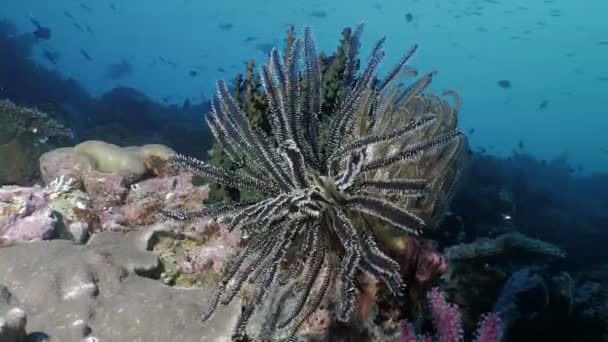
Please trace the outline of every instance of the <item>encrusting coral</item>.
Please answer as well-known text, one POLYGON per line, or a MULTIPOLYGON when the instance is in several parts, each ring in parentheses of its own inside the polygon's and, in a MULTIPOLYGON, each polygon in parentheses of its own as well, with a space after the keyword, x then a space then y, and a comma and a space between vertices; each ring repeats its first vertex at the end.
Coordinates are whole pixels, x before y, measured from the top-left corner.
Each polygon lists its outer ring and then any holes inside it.
POLYGON ((347 38, 344 68, 335 104, 325 104, 320 60, 310 29, 305 28, 303 38, 291 39, 284 61, 275 48, 271 51, 269 63, 261 68, 260 75, 269 109, 265 114, 270 127, 269 133, 255 126, 221 80, 217 85, 217 97, 213 102, 213 110, 206 120, 216 140, 235 168, 227 169, 182 155, 174 155, 170 160, 175 167, 195 173, 231 188, 252 193, 249 199, 212 204, 197 211, 165 210, 167 218, 179 220, 212 219, 244 234, 241 247, 225 265, 215 294, 201 320, 209 319, 219 304, 228 305, 243 288, 244 304, 235 332, 236 338, 247 335, 248 322, 254 317, 263 316, 263 330, 257 333, 261 339, 291 339, 306 320, 320 307, 329 308, 341 322, 349 322, 359 296, 355 278, 362 270, 372 275, 393 295, 401 295, 404 286, 399 263, 392 258, 377 235, 388 228, 399 235, 420 233, 438 218, 456 180, 467 141, 456 127, 456 110, 446 101, 436 96, 422 93, 436 73, 426 74, 403 89, 397 83, 417 47, 408 50, 383 80, 376 79, 376 70, 384 55, 384 37, 374 45, 368 62, 357 78, 358 56, 363 25, 359 25, 347 38), (323 108, 334 108, 329 114, 323 108))

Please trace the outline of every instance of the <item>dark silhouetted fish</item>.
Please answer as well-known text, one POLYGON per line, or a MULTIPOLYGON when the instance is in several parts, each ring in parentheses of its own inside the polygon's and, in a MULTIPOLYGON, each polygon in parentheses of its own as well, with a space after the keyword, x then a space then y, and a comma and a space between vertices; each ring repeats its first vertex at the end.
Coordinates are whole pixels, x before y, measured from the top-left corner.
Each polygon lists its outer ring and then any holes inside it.
POLYGON ((504 88, 511 88, 512 86, 511 82, 508 80, 499 80, 497 83, 499 87, 504 88))
POLYGON ((189 76, 194 78, 194 77, 198 76, 198 72, 195 70, 190 70, 189 72, 189 76))
POLYGON ((327 12, 326 12, 322 10, 315 10, 308 12, 308 16, 315 18, 319 18, 319 19, 328 17, 327 16, 327 12))
POLYGON ((246 37, 243 41, 244 42, 251 42, 257 39, 257 38, 253 36, 248 36, 250 37, 246 37))
POLYGON ((87 25, 86 27, 86 31, 92 35, 94 35, 94 33, 91 27, 87 25))
POLYGON ((78 23, 77 22, 73 22, 72 25, 77 29, 82 32, 84 32, 84 30, 82 26, 78 23))
POLYGON ((406 12, 405 17, 406 22, 412 22, 413 20, 413 14, 411 13, 407 13, 406 12))
POLYGON ((223 24, 219 24, 218 26, 221 30, 226 31, 231 30, 233 28, 233 24, 227 23, 221 23, 223 24))
POLYGON ((608 41, 600 41, 599 40, 598 45, 604 46, 608 46, 608 41))
POLYGON ((46 40, 50 39, 51 35, 51 31, 50 28, 42 26, 38 21, 32 18, 29 19, 36 28, 33 33, 33 34, 36 38, 46 40))
POLYGON ((468 131, 469 134, 471 135, 475 133, 475 128, 470 128, 468 131))
POLYGON ((604 153, 608 154, 608 148, 600 148, 600 151, 604 153))
POLYGON ((111 79, 115 79, 113 80, 119 79, 133 72, 133 67, 127 60, 123 59, 120 62, 111 64, 106 67, 105 77, 111 79))
POLYGON ((523 150, 525 147, 524 142, 521 140, 519 140, 518 145, 518 149, 523 150))
POLYGON ((223 68, 220 67, 216 69, 219 70, 217 71, 224 73, 227 71, 223 68))
POLYGON ((81 3, 80 6, 80 8, 86 11, 91 12, 92 12, 92 8, 85 4, 81 3))
POLYGON ((378 4, 376 4, 372 7, 375 7, 373 8, 380 11, 381 9, 382 11, 382 5, 378 4))
POLYGON ((548 104, 549 104, 549 100, 544 100, 539 104, 538 109, 539 110, 545 110, 543 109, 547 108, 548 104))
POLYGON ((59 57, 59 53, 57 52, 50 51, 49 49, 44 49, 43 54, 44 58, 53 64, 56 64, 59 57))
POLYGON ((80 49, 80 52, 82 56, 90 62, 94 61, 93 60, 93 59, 89 54, 88 52, 83 49, 80 49))
POLYGON ((68 11, 64 11, 64 15, 65 17, 70 19, 74 19, 73 15, 69 12, 68 11))
POLYGON ((114 5, 112 2, 109 6, 110 9, 115 10, 117 9, 115 5, 114 5))
POLYGON ((177 67, 177 63, 169 60, 165 58, 162 56, 158 56, 158 60, 162 63, 164 64, 172 67, 175 68, 177 67))

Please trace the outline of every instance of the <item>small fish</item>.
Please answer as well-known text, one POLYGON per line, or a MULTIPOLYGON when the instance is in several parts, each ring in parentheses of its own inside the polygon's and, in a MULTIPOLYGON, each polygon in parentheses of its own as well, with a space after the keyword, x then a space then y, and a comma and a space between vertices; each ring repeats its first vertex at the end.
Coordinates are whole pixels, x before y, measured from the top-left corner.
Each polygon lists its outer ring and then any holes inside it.
POLYGON ((81 3, 80 6, 80 8, 86 11, 91 12, 92 10, 92 8, 85 4, 81 3))
POLYGON ((411 13, 406 13, 405 16, 406 23, 407 21, 408 23, 413 21, 413 14, 411 13))
POLYGON ((114 63, 107 66, 106 69, 105 77, 111 79, 116 80, 128 75, 132 73, 134 68, 127 60, 123 58, 120 62, 114 63))
POLYGON ((78 23, 76 22, 74 22, 72 23, 73 27, 74 27, 79 30, 79 31, 84 32, 84 30, 82 26, 78 23))
POLYGON ((94 35, 94 33, 91 27, 87 25, 86 28, 86 30, 89 34, 94 35))
POLYGON ((549 100, 543 100, 539 105, 537 109, 540 110, 545 110, 543 109, 547 108, 548 104, 549 104, 549 100))
POLYGON ((608 154, 608 148, 600 148, 600 151, 604 153, 608 154))
POLYGON ((250 37, 246 37, 243 41, 244 42, 251 42, 257 39, 257 38, 253 36, 248 36, 250 37))
POLYGON ((58 52, 54 52, 47 49, 44 49, 43 54, 44 58, 46 59, 53 64, 56 64, 59 57, 59 53, 58 52))
POLYGON ((313 10, 308 13, 308 16, 315 18, 321 19, 322 18, 326 18, 328 13, 322 10, 313 10))
POLYGON ((33 34, 36 38, 46 40, 50 39, 51 35, 51 31, 50 28, 42 26, 38 21, 32 18, 29 19, 36 28, 33 33, 33 34))
POLYGON ((382 11, 382 5, 378 4, 376 4, 372 7, 375 9, 380 11, 381 9, 382 11))
POLYGON ((222 23, 217 26, 221 29, 219 30, 227 31, 232 29, 233 28, 233 24, 227 23, 222 23))
POLYGON ((94 61, 93 60, 93 59, 89 54, 88 52, 83 49, 80 49, 80 52, 82 56, 90 62, 94 61))
POLYGON ((198 76, 198 72, 195 70, 190 70, 188 74, 189 74, 189 76, 194 78, 194 77, 198 76))
POLYGON ((608 46, 608 41, 599 41, 597 44, 601 46, 608 46))
POLYGON ((113 10, 116 10, 117 9, 115 5, 112 3, 110 3, 109 8, 113 10))
POLYGON ((508 80, 499 80, 497 83, 499 87, 504 88, 511 88, 512 86, 511 82, 508 80))
POLYGON ((471 128, 468 130, 468 134, 472 135, 473 134, 475 133, 475 128, 471 128))
POLYGON ((217 71, 224 73, 227 71, 223 68, 220 67, 216 69, 219 70, 217 71))
POLYGON ((74 19, 74 17, 70 12, 66 11, 64 11, 64 16, 69 19, 74 19))
POLYGON ((519 140, 518 145, 518 149, 523 150, 525 147, 524 142, 521 140, 519 140))

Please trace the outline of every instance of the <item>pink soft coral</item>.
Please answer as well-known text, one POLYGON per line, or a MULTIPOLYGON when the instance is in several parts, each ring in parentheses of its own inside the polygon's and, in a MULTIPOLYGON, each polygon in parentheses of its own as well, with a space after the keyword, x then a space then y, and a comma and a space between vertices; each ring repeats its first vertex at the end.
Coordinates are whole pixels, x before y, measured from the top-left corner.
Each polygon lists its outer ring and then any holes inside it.
MULTIPOLYGON (((452 342, 459 342, 463 341, 463 333, 461 317, 458 307, 454 304, 448 302, 438 288, 434 288, 429 291, 427 297, 436 332, 434 339, 424 335, 417 335, 414 330, 413 325, 406 321, 401 322, 401 329, 400 342, 419 342, 423 341, 452 342)), ((500 318, 494 313, 490 313, 483 316, 476 333, 474 342, 499 342, 502 337, 502 324, 500 318)))

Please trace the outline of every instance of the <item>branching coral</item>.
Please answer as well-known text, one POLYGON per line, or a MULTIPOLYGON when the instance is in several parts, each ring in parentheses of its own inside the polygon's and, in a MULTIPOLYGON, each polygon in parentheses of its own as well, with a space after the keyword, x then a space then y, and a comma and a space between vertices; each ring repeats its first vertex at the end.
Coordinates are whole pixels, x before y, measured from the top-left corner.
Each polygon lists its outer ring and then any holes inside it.
MULTIPOLYGON (((448 302, 438 288, 434 288, 429 291, 427 297, 429 306, 436 332, 434 338, 427 335, 416 335, 414 328, 409 322, 405 321, 401 322, 400 342, 419 342, 426 341, 430 342, 434 341, 441 342, 463 342, 463 336, 462 321, 458 306, 448 302)), ((503 335, 503 325, 499 316, 493 312, 482 316, 475 334, 474 342, 500 342, 503 335)))
POLYGON ((337 289, 336 317, 346 323, 353 312, 357 293, 355 281, 358 271, 366 271, 376 277, 394 295, 400 294, 404 286, 398 263, 387 254, 377 240, 375 224, 379 222, 402 234, 417 234, 426 227, 425 220, 437 213, 433 206, 425 205, 425 201, 436 203, 452 187, 454 159, 459 159, 466 140, 456 127, 455 110, 443 99, 422 93, 435 73, 429 73, 402 90, 396 82, 417 48, 410 48, 383 80, 376 79, 376 70, 384 55, 384 37, 374 45, 368 62, 357 78, 358 54, 363 26, 359 26, 348 36, 345 66, 334 112, 325 114, 320 60, 310 29, 306 28, 303 37, 291 40, 284 61, 275 48, 271 51, 269 63, 261 68, 260 74, 269 108, 270 135, 253 125, 223 81, 219 82, 212 112, 206 119, 215 138, 236 168, 229 170, 182 155, 173 156, 172 161, 175 166, 198 174, 221 184, 256 194, 251 200, 221 203, 207 206, 196 212, 166 211, 165 215, 171 219, 188 220, 212 218, 226 225, 229 230, 240 229, 244 234, 243 246, 224 267, 217 291, 202 319, 207 321, 219 304, 229 304, 242 288, 246 288, 242 313, 236 328, 235 336, 245 335, 248 322, 269 295, 271 302, 291 304, 273 306, 267 316, 265 327, 273 340, 293 337, 301 325, 319 306, 331 289, 337 289), (328 114, 327 124, 322 124, 320 117, 328 114))

